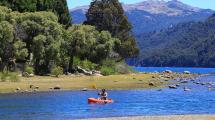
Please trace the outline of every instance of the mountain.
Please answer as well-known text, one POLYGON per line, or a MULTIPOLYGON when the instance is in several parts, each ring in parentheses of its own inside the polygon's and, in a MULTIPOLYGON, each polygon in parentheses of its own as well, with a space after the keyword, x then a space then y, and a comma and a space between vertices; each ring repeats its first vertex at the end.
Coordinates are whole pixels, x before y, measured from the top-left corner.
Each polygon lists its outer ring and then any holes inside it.
POLYGON ((166 67, 170 66, 181 67, 185 66, 192 67, 215 67, 215 14, 214 14, 205 21, 203 22, 194 22, 182 23, 167 29, 158 32, 150 33, 150 35, 145 35, 142 39, 147 40, 145 41, 150 41, 149 45, 156 44, 157 44, 156 47, 146 48, 148 49, 142 49, 141 55, 137 58, 132 61, 130 61, 133 65, 142 66, 153 66, 166 67))
MULTIPOLYGON (((170 27, 179 23, 191 21, 202 21, 209 17, 209 16, 213 14, 213 11, 208 9, 202 9, 190 6, 183 3, 177 0, 167 1, 168 2, 161 0, 147 0, 149 1, 145 1, 135 4, 123 4, 123 7, 127 16, 128 16, 129 21, 132 23, 133 27, 133 31, 135 35, 139 35, 140 34, 162 29, 170 27)), ((86 19, 85 14, 89 8, 89 6, 81 6, 70 10, 70 13, 73 19, 73 23, 77 24, 81 23, 86 19)))

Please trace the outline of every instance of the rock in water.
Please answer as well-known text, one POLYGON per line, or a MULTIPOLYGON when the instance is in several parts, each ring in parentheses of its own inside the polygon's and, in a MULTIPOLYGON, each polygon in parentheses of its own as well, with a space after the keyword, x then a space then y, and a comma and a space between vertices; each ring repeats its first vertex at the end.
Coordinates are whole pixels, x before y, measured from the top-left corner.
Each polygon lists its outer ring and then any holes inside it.
POLYGON ((169 88, 172 89, 177 89, 177 86, 175 85, 170 85, 169 88))

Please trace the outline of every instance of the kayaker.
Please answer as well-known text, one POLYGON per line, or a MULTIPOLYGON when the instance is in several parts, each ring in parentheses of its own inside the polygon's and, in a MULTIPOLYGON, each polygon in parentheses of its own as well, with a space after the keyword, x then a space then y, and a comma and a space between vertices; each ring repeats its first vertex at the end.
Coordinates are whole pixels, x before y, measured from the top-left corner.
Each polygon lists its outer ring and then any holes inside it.
POLYGON ((108 94, 105 89, 101 89, 103 90, 99 93, 101 101, 102 100, 107 100, 108 94))

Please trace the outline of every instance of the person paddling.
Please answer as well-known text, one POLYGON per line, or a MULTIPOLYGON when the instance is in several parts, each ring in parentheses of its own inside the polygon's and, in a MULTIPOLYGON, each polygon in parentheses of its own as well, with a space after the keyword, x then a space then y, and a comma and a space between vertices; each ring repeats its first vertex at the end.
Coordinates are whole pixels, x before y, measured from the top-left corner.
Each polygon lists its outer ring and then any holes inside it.
POLYGON ((100 95, 100 99, 103 100, 107 100, 108 94, 105 89, 101 89, 103 90, 97 95, 100 95))

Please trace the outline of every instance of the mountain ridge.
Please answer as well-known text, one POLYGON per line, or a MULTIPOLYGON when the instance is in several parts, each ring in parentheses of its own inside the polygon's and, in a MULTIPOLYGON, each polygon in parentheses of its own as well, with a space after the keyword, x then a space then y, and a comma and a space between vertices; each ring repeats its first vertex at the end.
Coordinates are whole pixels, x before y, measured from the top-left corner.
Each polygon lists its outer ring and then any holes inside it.
MULTIPOLYGON (((191 6, 183 3, 177 0, 167 1, 168 2, 161 0, 147 0, 149 1, 144 1, 139 3, 133 4, 122 4, 122 5, 129 20, 132 23, 133 27, 133 32, 136 36, 137 35, 147 32, 151 32, 155 30, 159 30, 164 28, 168 28, 169 26, 184 22, 195 21, 202 21, 204 20, 214 13, 214 11, 209 9, 203 9, 191 6)), ((81 7, 77 7, 70 10, 70 13, 73 18, 73 23, 75 24, 79 24, 86 20, 85 14, 90 6, 79 6, 81 7)))
POLYGON ((128 61, 131 65, 140 66, 145 66, 168 67, 184 67, 182 66, 191 67, 215 67, 215 46, 214 48, 215 42, 215 14, 213 15, 203 22, 192 22, 182 23, 165 30, 153 33, 150 33, 150 35, 145 35, 143 39, 150 42, 149 45, 156 44, 156 47, 150 47, 143 49, 141 45, 142 44, 139 44, 142 49, 142 51, 140 55, 136 58, 129 61, 128 61))

